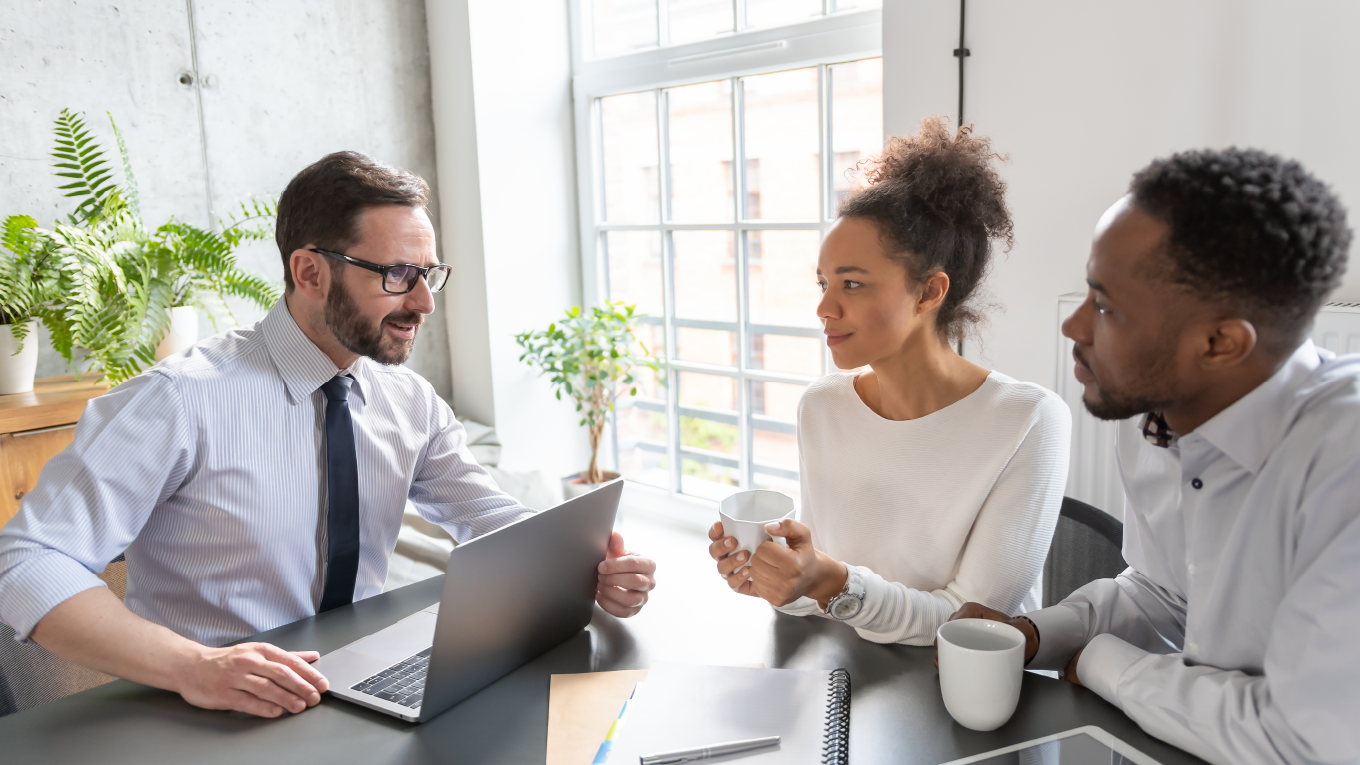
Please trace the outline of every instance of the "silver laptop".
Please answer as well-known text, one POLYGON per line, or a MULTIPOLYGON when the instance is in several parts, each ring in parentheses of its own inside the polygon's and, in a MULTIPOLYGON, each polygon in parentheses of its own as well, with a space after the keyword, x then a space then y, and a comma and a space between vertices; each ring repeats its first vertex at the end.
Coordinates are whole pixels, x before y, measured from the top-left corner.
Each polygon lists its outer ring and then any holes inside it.
POLYGON ((449 557, 441 602, 320 658, 314 666, 330 680, 330 694, 413 723, 426 721, 584 629, 591 619, 597 583, 597 565, 604 559, 623 487, 621 478, 581 496, 456 547, 449 557))

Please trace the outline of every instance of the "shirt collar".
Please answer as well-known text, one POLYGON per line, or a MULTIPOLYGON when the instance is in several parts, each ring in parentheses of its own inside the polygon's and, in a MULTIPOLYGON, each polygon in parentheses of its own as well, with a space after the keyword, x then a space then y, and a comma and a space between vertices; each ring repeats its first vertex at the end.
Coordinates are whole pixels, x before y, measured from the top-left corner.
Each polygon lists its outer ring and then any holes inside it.
POLYGON ((1224 454, 1252 473, 1257 473, 1281 439, 1296 414, 1294 400, 1299 389, 1305 385, 1323 361, 1318 350, 1310 340, 1305 340, 1271 377, 1200 426, 1195 431, 1224 454))
POLYGON ((261 326, 269 354, 285 385, 291 405, 310 399, 313 393, 324 383, 342 372, 348 372, 357 382, 350 388, 366 403, 365 387, 370 381, 367 358, 361 357, 347 370, 342 370, 302 332, 289 312, 286 297, 280 299, 262 321, 261 326))

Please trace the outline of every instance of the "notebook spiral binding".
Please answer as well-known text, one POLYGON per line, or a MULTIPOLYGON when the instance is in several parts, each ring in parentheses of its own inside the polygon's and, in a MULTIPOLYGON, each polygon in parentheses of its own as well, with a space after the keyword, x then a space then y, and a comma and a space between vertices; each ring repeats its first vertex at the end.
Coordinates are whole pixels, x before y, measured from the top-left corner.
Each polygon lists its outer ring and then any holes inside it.
POLYGON ((823 736, 822 761, 823 765, 847 765, 849 753, 851 683, 849 673, 842 667, 831 672, 830 687, 827 705, 827 713, 823 736))

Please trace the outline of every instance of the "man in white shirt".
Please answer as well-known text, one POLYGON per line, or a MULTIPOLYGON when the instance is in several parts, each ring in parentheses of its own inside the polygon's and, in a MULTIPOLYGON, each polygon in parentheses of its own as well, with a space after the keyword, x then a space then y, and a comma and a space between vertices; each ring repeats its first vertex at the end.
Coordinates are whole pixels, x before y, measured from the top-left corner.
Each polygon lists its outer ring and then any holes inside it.
POLYGON ((1120 422, 1117 455, 1126 492, 1124 556, 1130 567, 1118 577, 1090 583, 1053 607, 1013 618, 967 603, 954 616, 1006 620, 1026 633, 1028 667, 1059 670, 1120 708, 1145 730, 1213 763, 1360 763, 1360 356, 1336 357, 1307 340, 1314 316, 1345 270, 1351 234, 1337 196, 1296 163, 1253 150, 1185 152, 1151 164, 1135 176, 1130 190, 1100 220, 1087 267, 1089 299, 1062 327, 1075 342, 1076 374, 1092 414, 1120 422))
MULTIPOLYGON (((317 704, 328 683, 311 665, 315 651, 290 652, 262 643, 217 646, 380 593, 407 501, 461 543, 533 513, 500 489, 468 452, 464 430, 427 381, 401 366, 450 269, 437 261, 434 231, 424 210, 429 188, 421 178, 350 151, 329 155, 297 175, 280 198, 277 237, 285 270, 286 296, 256 326, 218 335, 130 380, 88 404, 71 446, 50 461, 16 517, 0 531, 0 620, 62 658, 123 678, 178 692, 193 705, 273 717, 317 704), (121 552, 129 562, 126 602, 120 602, 94 574, 121 552)), ((597 603, 621 618, 638 613, 653 586, 654 562, 625 552, 621 536, 614 534, 599 572, 597 603)))

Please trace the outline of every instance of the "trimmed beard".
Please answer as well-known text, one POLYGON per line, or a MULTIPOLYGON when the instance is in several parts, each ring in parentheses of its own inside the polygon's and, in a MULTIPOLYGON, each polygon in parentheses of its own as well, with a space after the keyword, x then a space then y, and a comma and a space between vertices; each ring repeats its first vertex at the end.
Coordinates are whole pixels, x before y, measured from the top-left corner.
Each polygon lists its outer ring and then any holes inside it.
POLYGON ((1093 402, 1087 393, 1083 393, 1082 401, 1086 409, 1094 416, 1102 420, 1122 420, 1146 413, 1165 409, 1172 398, 1165 390, 1173 364, 1171 353, 1162 355, 1143 367, 1145 371, 1133 381, 1134 392, 1112 391, 1102 387, 1094 371, 1082 359, 1079 346, 1073 348, 1074 359, 1091 373, 1099 399, 1093 402))
POLYGON ((423 321, 423 316, 416 312, 404 310, 392 311, 375 326, 369 325, 340 278, 341 269, 333 269, 331 283, 324 310, 324 317, 327 327, 333 335, 347 350, 386 365, 398 365, 404 363, 411 354, 419 328, 423 321), (413 337, 408 341, 399 341, 393 346, 384 344, 383 326, 389 321, 413 326, 413 337))

